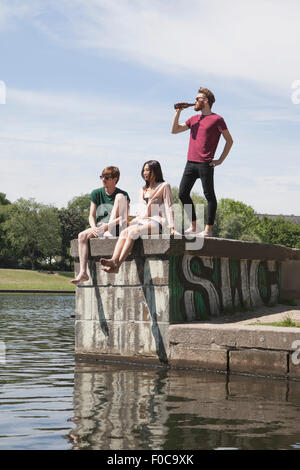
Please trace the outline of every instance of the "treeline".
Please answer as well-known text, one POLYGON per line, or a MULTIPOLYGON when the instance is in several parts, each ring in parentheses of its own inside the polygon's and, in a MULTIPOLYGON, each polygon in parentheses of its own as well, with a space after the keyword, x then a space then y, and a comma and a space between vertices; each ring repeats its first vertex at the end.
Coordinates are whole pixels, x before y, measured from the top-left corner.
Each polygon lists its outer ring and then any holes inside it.
MULTIPOLYGON (((37 269, 71 270, 73 266, 73 261, 70 255, 70 241, 77 237, 78 233, 88 227, 88 219, 90 202, 89 194, 84 194, 74 198, 68 202, 67 207, 59 209, 53 206, 39 203, 32 199, 27 200, 22 198, 13 203, 7 200, 5 193, 0 193, 0 267, 12 268, 19 267, 37 269)), ((218 207, 214 231, 214 236, 223 238, 279 244, 294 248, 300 248, 300 225, 295 224, 280 217, 273 219, 266 217, 259 218, 252 207, 232 199, 221 199, 218 203, 218 207)), ((204 214, 206 218, 207 204, 205 199, 196 193, 192 193, 194 203, 204 208, 204 214)), ((173 186, 172 191, 174 204, 178 204, 177 209, 181 207, 178 195, 178 188, 173 186)), ((177 230, 182 230, 178 225, 177 230)))
MULTIPOLYGON (((258 215, 252 207, 242 202, 227 198, 223 198, 218 201, 218 206, 214 228, 213 232, 216 237, 222 238, 282 245, 293 248, 300 248, 300 226, 287 220, 282 216, 272 219, 266 216, 260 217, 258 215)), ((207 205, 205 198, 200 196, 196 193, 192 193, 192 198, 195 204, 204 205, 205 219, 206 221, 207 205)), ((179 203, 178 192, 178 188, 172 187, 173 201, 179 203)))
POLYGON ((37 269, 72 270, 73 261, 70 255, 70 241, 78 236, 78 233, 88 227, 88 218, 90 201, 88 194, 73 198, 68 204, 66 208, 59 209, 53 206, 39 203, 32 199, 27 200, 22 198, 13 203, 7 200, 5 193, 0 193, 0 267, 11 268, 19 267, 37 269))

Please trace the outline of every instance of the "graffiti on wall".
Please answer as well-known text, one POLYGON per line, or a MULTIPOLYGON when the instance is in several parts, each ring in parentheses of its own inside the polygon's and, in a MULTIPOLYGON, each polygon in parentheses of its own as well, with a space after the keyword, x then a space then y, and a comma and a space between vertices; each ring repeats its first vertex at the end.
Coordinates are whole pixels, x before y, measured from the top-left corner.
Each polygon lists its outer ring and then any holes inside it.
POLYGON ((190 321, 196 321, 208 319, 212 316, 217 316, 223 313, 248 310, 263 305, 273 305, 278 303, 280 292, 280 263, 276 261, 246 260, 239 260, 224 258, 215 258, 201 257, 187 254, 182 256, 171 256, 170 261, 170 323, 190 321))

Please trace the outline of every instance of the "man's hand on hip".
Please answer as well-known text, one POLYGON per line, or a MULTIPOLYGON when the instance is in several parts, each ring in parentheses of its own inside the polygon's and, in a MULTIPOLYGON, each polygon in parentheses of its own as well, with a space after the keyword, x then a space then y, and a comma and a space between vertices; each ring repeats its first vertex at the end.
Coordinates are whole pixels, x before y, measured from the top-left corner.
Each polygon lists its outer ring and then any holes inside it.
POLYGON ((213 160, 208 164, 213 167, 223 164, 221 163, 223 162, 219 159, 215 159, 217 160, 213 160))

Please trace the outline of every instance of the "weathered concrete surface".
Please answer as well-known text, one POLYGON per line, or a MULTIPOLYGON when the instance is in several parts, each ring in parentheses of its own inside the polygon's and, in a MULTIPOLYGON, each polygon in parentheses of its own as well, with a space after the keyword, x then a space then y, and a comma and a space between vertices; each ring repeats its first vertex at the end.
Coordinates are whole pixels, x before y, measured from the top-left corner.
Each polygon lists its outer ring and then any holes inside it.
POLYGON ((235 372, 278 377, 285 377, 287 374, 287 367, 288 353, 281 351, 262 350, 254 349, 245 349, 243 350, 233 350, 229 352, 229 368, 231 373, 235 373, 235 372))
MULTIPOLYGON (((205 238, 201 250, 192 250, 192 244, 188 244, 189 250, 186 249, 188 239, 183 238, 179 239, 166 239, 151 237, 152 238, 142 240, 140 239, 136 241, 133 253, 143 253, 144 255, 167 254, 165 255, 175 254, 179 255, 185 253, 186 251, 193 252, 197 251, 201 256, 218 257, 227 257, 235 259, 242 259, 281 260, 291 260, 300 261, 300 250, 294 249, 279 245, 273 245, 269 244, 217 238, 205 238)), ((104 240, 99 238, 90 240, 90 251, 91 257, 105 256, 109 256, 112 254, 117 238, 104 240)), ((78 255, 77 239, 71 241, 71 255, 76 258, 78 255)))
POLYGON ((297 363, 293 362, 293 355, 296 353, 294 352, 289 354, 289 375, 288 373, 289 378, 294 379, 300 380, 300 353, 299 353, 295 355, 295 359, 297 360, 297 363))
POLYGON ((170 325, 169 331, 170 355, 170 365, 188 367, 190 357, 191 361, 190 366, 213 370, 223 371, 227 370, 228 373, 240 373, 296 379, 300 379, 300 328, 271 326, 262 324, 284 321, 287 317, 296 322, 300 320, 300 307, 290 307, 282 306, 268 307, 258 309, 247 317, 246 313, 234 316, 222 317, 212 322, 191 323, 183 325, 170 325))
POLYGON ((300 289, 300 264, 298 260, 290 259, 292 260, 287 260, 282 263, 282 290, 286 299, 293 299, 299 297, 300 289))
MULTIPOLYGON (((295 358, 295 345, 300 338, 300 330, 296 328, 282 328, 248 324, 263 322, 264 317, 279 316, 287 312, 295 320, 300 320, 300 311, 298 307, 273 306, 283 299, 291 298, 291 292, 300 298, 300 251, 279 246, 210 238, 204 239, 202 249, 192 250, 191 243, 186 244, 184 239, 179 240, 159 239, 137 240, 131 254, 116 275, 110 275, 101 270, 98 258, 111 256, 116 240, 91 239, 90 244, 89 269, 90 280, 76 288, 76 334, 75 351, 77 356, 96 357, 134 362, 154 362, 172 367, 186 367, 236 373, 253 373, 284 377, 298 378, 299 374, 295 358)), ((77 240, 73 240, 71 253, 75 258, 75 273, 79 269, 77 240)))
POLYGON ((221 372, 228 372, 228 352, 226 348, 210 347, 199 344, 191 344, 172 342, 171 341, 170 346, 169 363, 171 367, 182 368, 188 368, 208 370, 213 370, 221 372))
POLYGON ((290 350, 293 342, 300 339, 300 328, 292 327, 252 326, 248 326, 236 324, 223 324, 191 323, 183 325, 170 325, 169 330, 169 342, 175 344, 179 343, 188 345, 202 345, 207 347, 246 348, 255 348, 281 350, 290 350))

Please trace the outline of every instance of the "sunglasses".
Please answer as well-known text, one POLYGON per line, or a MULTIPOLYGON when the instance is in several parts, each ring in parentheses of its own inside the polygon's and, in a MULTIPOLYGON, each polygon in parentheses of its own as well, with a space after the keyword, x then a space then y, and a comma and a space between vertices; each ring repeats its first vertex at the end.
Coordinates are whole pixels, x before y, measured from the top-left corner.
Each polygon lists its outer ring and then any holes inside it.
POLYGON ((107 180, 112 179, 112 176, 102 175, 99 177, 103 180, 107 180))

